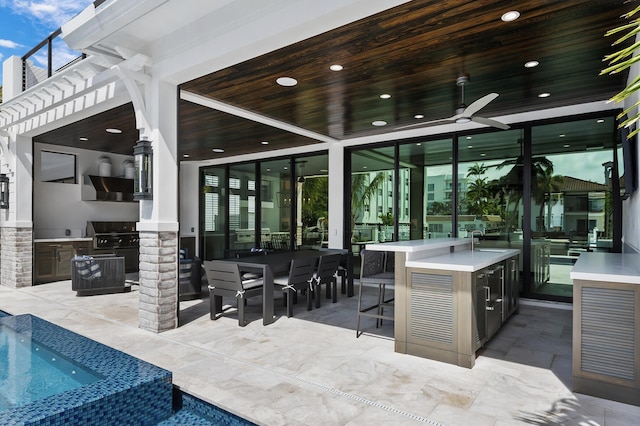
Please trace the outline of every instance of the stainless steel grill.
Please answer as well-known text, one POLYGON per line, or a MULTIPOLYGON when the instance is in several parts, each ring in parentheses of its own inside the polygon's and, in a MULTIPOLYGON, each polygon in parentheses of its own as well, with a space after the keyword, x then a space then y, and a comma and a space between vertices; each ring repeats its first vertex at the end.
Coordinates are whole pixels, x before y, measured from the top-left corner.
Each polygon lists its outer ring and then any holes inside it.
POLYGON ((87 224, 87 236, 92 237, 94 249, 108 249, 131 248, 139 248, 139 235, 135 228, 135 222, 118 222, 96 221, 89 221, 87 224))

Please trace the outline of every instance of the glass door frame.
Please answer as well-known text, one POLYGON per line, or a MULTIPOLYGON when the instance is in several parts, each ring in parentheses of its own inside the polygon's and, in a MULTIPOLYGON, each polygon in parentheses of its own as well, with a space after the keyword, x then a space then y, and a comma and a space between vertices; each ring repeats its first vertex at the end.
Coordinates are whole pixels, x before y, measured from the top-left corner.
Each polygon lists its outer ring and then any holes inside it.
MULTIPOLYGON (((614 116, 619 114, 620 110, 607 110, 534 121, 512 124, 510 129, 521 129, 523 133, 523 156, 522 221, 523 243, 522 248, 523 264, 521 297, 564 302, 572 302, 573 298, 535 293, 531 289, 532 272, 531 257, 532 248, 531 209, 532 159, 533 155, 532 138, 532 128, 536 126, 614 116)), ((394 190, 396 195, 394 199, 394 216, 397 217, 399 197, 398 193, 399 189, 399 145, 418 142, 427 143, 431 140, 443 139, 450 136, 453 140, 452 165, 452 184, 455 194, 452 198, 453 211, 452 216, 452 226, 456 237, 458 228, 457 212, 458 208, 458 180, 459 146, 461 138, 471 135, 498 132, 499 130, 487 128, 433 135, 426 137, 395 140, 362 146, 355 146, 344 149, 344 226, 345 232, 343 242, 343 247, 351 248, 351 228, 350 224, 351 210, 351 157, 353 153, 358 151, 383 147, 394 147, 394 190)), ((621 252, 622 220, 622 199, 619 189, 618 163, 622 160, 617 155, 620 133, 616 128, 611 138, 612 143, 610 148, 613 152, 612 200, 613 228, 613 245, 612 252, 621 252)), ((398 221, 394 225, 394 241, 398 235, 398 221)))

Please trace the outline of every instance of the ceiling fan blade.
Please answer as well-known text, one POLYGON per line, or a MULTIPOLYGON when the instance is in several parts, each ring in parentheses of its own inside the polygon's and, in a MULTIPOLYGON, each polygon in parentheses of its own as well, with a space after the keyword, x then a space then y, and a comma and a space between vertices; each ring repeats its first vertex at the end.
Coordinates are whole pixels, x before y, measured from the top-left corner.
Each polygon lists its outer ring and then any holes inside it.
POLYGON ((482 117, 474 116, 470 118, 472 119, 471 120, 478 123, 487 125, 505 130, 511 129, 510 128, 510 126, 499 121, 482 117))
POLYGON ((438 123, 451 122, 455 122, 455 120, 458 116, 448 118, 429 121, 428 121, 407 125, 395 127, 395 130, 406 129, 414 127, 425 126, 432 124, 438 123))
POLYGON ((470 117, 488 104, 499 96, 497 93, 490 93, 480 98, 472 103, 464 110, 463 115, 465 117, 470 117))

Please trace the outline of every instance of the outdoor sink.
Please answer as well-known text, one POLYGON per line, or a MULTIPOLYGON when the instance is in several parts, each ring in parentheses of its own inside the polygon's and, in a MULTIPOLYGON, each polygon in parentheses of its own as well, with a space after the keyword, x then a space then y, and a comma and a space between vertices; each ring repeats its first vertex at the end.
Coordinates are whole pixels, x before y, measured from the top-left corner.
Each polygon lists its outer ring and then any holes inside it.
POLYGON ((505 253, 506 251, 506 249, 493 248, 478 248, 474 250, 480 252, 490 252, 501 253, 505 253))

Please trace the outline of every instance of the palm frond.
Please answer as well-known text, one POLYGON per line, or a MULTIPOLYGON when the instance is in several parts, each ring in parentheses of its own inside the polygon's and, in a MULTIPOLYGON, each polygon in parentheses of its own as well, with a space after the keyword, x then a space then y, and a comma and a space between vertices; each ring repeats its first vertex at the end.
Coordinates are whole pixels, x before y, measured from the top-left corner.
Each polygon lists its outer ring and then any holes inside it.
MULTIPOLYGON (((640 42, 637 41, 631 45, 605 56, 604 61, 608 61, 610 66, 601 71, 600 75, 607 74, 616 74, 628 69, 633 65, 640 61, 640 55, 633 56, 640 47, 640 42)), ((605 36, 609 36, 623 32, 626 32, 614 42, 612 46, 616 46, 631 39, 636 39, 640 31, 640 20, 636 19, 606 32, 605 36)), ((618 103, 623 101, 640 90, 640 76, 636 76, 624 89, 612 97, 610 100, 618 103)), ((634 114, 623 121, 619 126, 622 127, 629 127, 637 123, 640 118, 640 114, 637 107, 640 105, 640 100, 632 106, 626 109, 617 117, 620 119, 635 110, 634 114)), ((623 16, 623 18, 628 19, 640 12, 640 4, 623 16)), ((636 128, 626 136, 631 139, 640 130, 636 128)))

